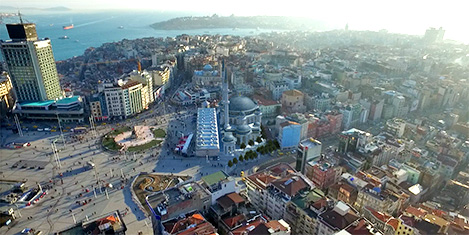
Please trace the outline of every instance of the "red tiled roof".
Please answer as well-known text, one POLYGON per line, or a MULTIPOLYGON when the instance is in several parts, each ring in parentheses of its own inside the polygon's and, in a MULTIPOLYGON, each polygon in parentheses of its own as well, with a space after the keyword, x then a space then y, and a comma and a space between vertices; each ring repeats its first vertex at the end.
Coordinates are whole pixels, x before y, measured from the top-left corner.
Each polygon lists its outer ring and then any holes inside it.
POLYGON ((227 195, 226 196, 230 198, 234 203, 238 204, 246 201, 237 193, 233 192, 234 193, 231 193, 227 195))
POLYGON ((406 208, 405 212, 413 215, 419 218, 421 218, 425 216, 426 213, 427 212, 419 208, 415 208, 415 207, 410 206, 406 208))
POLYGON ((231 193, 221 197, 216 200, 219 205, 220 205, 224 208, 228 208, 233 206, 234 204, 238 204, 244 202, 244 200, 239 194, 235 193, 231 193))
POLYGON ((234 235, 242 235, 246 232, 252 231, 253 229, 262 223, 264 223, 264 221, 260 218, 250 223, 240 227, 236 229, 231 232, 234 235))
POLYGON ((295 196, 298 192, 299 191, 309 186, 308 185, 301 177, 292 175, 288 177, 285 177, 276 181, 272 182, 272 186, 273 185, 280 190, 291 197, 295 196), (286 184, 288 180, 291 183, 286 184))
POLYGON ((264 106, 268 106, 273 105, 280 104, 280 103, 274 100, 267 99, 259 95, 255 95, 254 94, 253 99, 257 101, 258 104, 264 106))
POLYGON ((366 207, 373 215, 374 216, 378 219, 390 225, 391 225, 396 231, 399 223, 399 221, 398 220, 389 215, 387 215, 381 212, 379 212, 375 210, 370 207, 366 207))
POLYGON ((241 215, 236 215, 236 216, 224 219, 223 221, 230 229, 234 227, 240 223, 241 222, 245 220, 246 220, 246 216, 243 214, 239 214, 241 215))

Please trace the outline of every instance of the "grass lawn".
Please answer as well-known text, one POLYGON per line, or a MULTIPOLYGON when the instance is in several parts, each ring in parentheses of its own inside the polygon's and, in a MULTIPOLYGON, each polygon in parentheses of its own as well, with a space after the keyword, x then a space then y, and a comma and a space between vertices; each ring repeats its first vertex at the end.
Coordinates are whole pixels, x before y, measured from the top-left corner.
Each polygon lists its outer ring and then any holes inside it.
POLYGON ((155 138, 164 138, 166 135, 165 131, 161 129, 154 129, 153 132, 155 138))
POLYGON ((108 134, 109 135, 113 135, 115 136, 119 134, 127 131, 131 131, 132 129, 132 128, 125 126, 121 127, 120 127, 116 129, 115 129, 108 134))
POLYGON ((102 142, 103 146, 111 150, 118 150, 120 149, 120 145, 119 147, 114 140, 114 138, 112 137, 104 137, 102 142))
POLYGON ((130 129, 132 128, 126 126, 120 127, 110 132, 103 138, 102 143, 103 146, 111 150, 119 150, 121 147, 116 144, 114 140, 114 137, 121 133, 132 130, 130 129))
POLYGON ((145 150, 155 146, 162 142, 163 141, 157 140, 152 140, 151 142, 138 146, 133 147, 129 147, 128 150, 129 151, 136 151, 145 150))

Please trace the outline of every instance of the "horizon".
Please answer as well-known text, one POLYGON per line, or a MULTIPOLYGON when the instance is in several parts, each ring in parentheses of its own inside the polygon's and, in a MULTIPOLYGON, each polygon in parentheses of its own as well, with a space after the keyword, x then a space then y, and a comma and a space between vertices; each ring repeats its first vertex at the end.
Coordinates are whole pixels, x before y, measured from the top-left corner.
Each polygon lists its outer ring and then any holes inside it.
MULTIPOLYGON (((441 2, 416 1, 408 2, 402 0, 382 2, 378 3, 370 0, 360 0, 351 2, 340 0, 334 0, 326 2, 294 0, 286 4, 277 4, 262 0, 254 2, 242 0, 228 6, 223 6, 216 1, 210 0, 196 3, 186 0, 182 0, 178 5, 164 4, 148 0, 120 1, 105 0, 95 1, 89 0, 75 1, 45 0, 40 2, 29 0, 19 2, 15 0, 4 0, 0 5, 13 7, 18 9, 25 8, 24 12, 33 11, 26 8, 45 8, 66 7, 72 11, 39 11, 33 13, 50 14, 71 12, 75 13, 119 11, 137 11, 163 13, 186 14, 180 16, 210 16, 214 14, 221 16, 287 16, 304 17, 325 22, 330 28, 337 29, 344 28, 347 23, 350 30, 367 30, 376 31, 384 29, 392 33, 416 35, 423 35, 428 28, 437 28, 442 27, 446 30, 445 39, 458 41, 466 44, 469 43, 469 33, 464 32, 465 22, 461 21, 459 16, 464 14, 464 3, 452 0, 441 2)), ((157 22, 148 22, 149 25, 157 22)), ((10 9, 4 12, 11 12, 10 9)))

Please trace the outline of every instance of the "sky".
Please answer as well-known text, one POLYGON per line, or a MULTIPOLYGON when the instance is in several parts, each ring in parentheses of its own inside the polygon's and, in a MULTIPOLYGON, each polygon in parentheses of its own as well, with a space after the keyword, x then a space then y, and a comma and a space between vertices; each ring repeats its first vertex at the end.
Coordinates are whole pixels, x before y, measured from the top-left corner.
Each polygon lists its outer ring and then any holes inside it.
POLYGON ((293 0, 283 1, 261 0, 201 0, 197 1, 191 0, 164 1, 158 0, 24 0, 1 0, 0 5, 19 7, 37 7, 42 8, 60 6, 70 7, 74 10, 98 9, 145 10, 195 12, 209 15, 213 14, 224 15, 279 15, 308 17, 321 20, 331 24, 344 26, 348 23, 350 29, 363 30, 372 30, 387 29, 392 32, 422 35, 428 27, 443 27, 446 31, 445 37, 459 40, 469 43, 469 35, 464 20, 468 3, 464 0, 392 0, 309 0, 293 0))

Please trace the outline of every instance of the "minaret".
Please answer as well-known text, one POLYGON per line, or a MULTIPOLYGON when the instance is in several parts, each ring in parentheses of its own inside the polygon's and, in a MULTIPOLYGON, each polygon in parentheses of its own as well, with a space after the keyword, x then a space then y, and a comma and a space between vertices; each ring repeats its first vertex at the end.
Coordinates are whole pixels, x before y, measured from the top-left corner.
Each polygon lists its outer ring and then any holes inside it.
POLYGON ((222 63, 223 79, 223 88, 222 90, 223 94, 224 112, 224 125, 225 131, 230 128, 229 121, 229 102, 228 95, 229 91, 228 86, 228 80, 226 72, 225 62, 223 59, 222 63))

